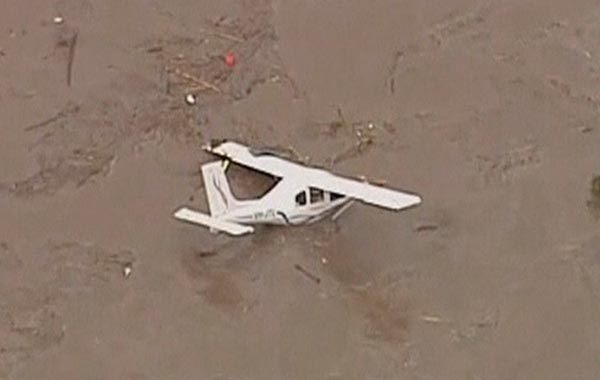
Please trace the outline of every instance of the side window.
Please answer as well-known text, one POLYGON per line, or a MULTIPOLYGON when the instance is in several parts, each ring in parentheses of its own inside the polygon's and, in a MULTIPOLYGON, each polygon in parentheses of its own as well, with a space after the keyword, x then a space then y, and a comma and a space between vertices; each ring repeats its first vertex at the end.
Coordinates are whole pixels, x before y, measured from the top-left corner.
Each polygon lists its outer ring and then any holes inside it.
POLYGON ((330 195, 330 200, 333 201, 343 197, 343 195, 337 193, 331 192, 330 195))
POLYGON ((306 205, 307 201, 306 197, 306 193, 304 190, 296 195, 295 200, 297 206, 302 206, 306 205))
POLYGON ((309 191, 310 195, 310 202, 311 204, 320 202, 324 200, 324 194, 323 190, 311 187, 310 187, 309 191))

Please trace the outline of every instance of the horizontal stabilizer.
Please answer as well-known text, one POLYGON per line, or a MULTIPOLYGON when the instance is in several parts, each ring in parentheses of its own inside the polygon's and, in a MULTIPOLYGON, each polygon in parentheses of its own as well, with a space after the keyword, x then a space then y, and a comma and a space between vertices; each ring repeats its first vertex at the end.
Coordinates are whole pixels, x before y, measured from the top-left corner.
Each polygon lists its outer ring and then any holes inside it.
POLYGON ((214 229, 225 232, 232 235, 241 235, 254 232, 253 227, 230 222, 229 222, 212 217, 206 214, 194 211, 185 207, 182 207, 176 211, 174 215, 177 219, 192 223, 202 225, 214 229))

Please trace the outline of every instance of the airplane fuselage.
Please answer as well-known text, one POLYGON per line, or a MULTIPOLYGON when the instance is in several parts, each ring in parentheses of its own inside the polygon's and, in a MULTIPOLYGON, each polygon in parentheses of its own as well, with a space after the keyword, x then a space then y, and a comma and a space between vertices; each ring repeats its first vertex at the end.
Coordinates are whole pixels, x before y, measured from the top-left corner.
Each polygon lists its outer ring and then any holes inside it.
POLYGON ((303 208, 284 208, 274 205, 268 205, 261 201, 247 201, 224 214, 219 218, 230 222, 244 224, 262 224, 285 225, 297 225, 315 222, 333 214, 350 201, 350 198, 343 198, 335 201, 317 205, 313 205, 303 208))
POLYGON ((219 218, 233 223, 248 224, 298 225, 315 222, 333 214, 352 199, 336 194, 335 196, 331 193, 312 188, 305 188, 301 185, 296 184, 292 181, 284 179, 260 199, 254 200, 240 201, 219 218))

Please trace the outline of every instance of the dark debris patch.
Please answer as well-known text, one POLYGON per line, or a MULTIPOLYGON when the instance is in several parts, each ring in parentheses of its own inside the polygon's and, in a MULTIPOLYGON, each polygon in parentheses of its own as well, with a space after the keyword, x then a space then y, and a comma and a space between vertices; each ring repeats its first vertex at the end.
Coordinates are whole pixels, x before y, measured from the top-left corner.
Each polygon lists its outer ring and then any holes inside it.
POLYGON ((105 176, 110 172, 115 156, 109 152, 94 151, 86 152, 82 151, 76 152, 66 157, 61 157, 49 160, 40 160, 41 166, 39 171, 28 177, 13 183, 9 190, 10 194, 20 198, 30 198, 39 195, 53 195, 60 189, 66 185, 71 184, 77 187, 81 187, 97 176, 105 176))
POLYGON ((185 93, 193 93, 197 98, 198 105, 204 105, 238 101, 250 96, 256 88, 270 81, 288 85, 294 92, 294 96, 299 96, 296 84, 287 73, 276 49, 277 35, 271 21, 273 11, 269 2, 260 0, 244 1, 239 18, 208 20, 204 33, 199 38, 179 37, 166 40, 161 39, 148 41, 140 48, 154 60, 163 73, 166 82, 165 91, 168 95, 178 97, 185 93), (233 68, 227 65, 224 57, 229 53, 235 53, 237 63, 233 68))
MULTIPOLYGON (((0 292, 0 379, 9 378, 14 369, 46 351, 60 345, 69 331, 64 318, 69 312, 69 306, 72 300, 91 299, 90 294, 95 294, 102 288, 108 289, 109 282, 121 280, 120 267, 123 263, 134 263, 136 253, 128 250, 112 251, 96 245, 62 241, 60 242, 49 242, 41 246, 33 259, 22 258, 22 252, 16 251, 5 242, 0 243, 0 281, 3 285, 0 292)), ((117 291, 120 286, 118 281, 113 289, 117 291)))
POLYGON ((593 176, 590 186, 590 192, 589 199, 587 205, 589 209, 592 214, 596 219, 600 220, 600 175, 593 176))

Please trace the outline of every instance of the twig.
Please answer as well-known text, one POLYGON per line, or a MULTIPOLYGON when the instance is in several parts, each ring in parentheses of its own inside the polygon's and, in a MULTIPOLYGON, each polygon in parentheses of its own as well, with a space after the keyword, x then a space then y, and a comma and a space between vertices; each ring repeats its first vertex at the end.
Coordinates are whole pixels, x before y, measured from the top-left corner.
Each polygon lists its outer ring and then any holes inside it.
POLYGON ((30 125, 25 128, 25 131, 29 131, 40 128, 44 127, 58 120, 63 116, 61 111, 59 113, 41 122, 30 125))
POLYGON ((151 47, 146 50, 147 53, 157 53, 162 51, 163 49, 163 47, 161 46, 153 46, 155 47, 151 47))
POLYGON ((363 153, 368 146, 372 143, 372 140, 361 140, 357 141, 355 145, 349 147, 343 151, 334 155, 329 159, 330 165, 334 165, 344 160, 351 159, 363 153))
POLYGON ((75 32, 69 43, 68 61, 67 70, 67 86, 71 86, 72 76, 72 69, 75 55, 75 51, 78 35, 78 31, 75 31, 75 32))
POLYGON ((71 113, 78 112, 79 106, 70 104, 53 116, 38 123, 27 126, 24 130, 28 132, 33 130, 47 126, 57 121, 71 113))
MULTIPOLYGON (((273 63, 271 63, 273 68, 278 74, 279 75, 283 76, 290 86, 291 86, 294 93, 294 97, 297 98, 301 93, 301 92, 295 80, 290 76, 286 70, 278 65, 273 63)), ((271 79, 273 80, 273 76, 271 79)))
POLYGON ((301 266, 298 264, 297 264, 293 267, 308 278, 313 281, 317 284, 320 284, 321 279, 315 275, 309 272, 301 266))
POLYGON ((302 156, 298 151, 298 150, 291 145, 288 145, 288 150, 295 156, 294 158, 304 164, 307 164, 309 160, 309 157, 307 156, 302 156))
POLYGON ((182 73, 181 76, 186 79, 190 80, 208 88, 212 89, 217 92, 220 93, 221 91, 217 86, 207 81, 200 78, 198 78, 186 73, 182 73))
POLYGON ((440 227, 436 224, 430 223, 424 223, 426 224, 421 224, 416 226, 414 230, 416 231, 414 232, 421 232, 434 231, 438 229, 440 227))
POLYGON ((179 69, 175 68, 173 71, 175 74, 185 79, 200 85, 206 88, 209 88, 213 90, 218 93, 222 92, 217 86, 203 79, 197 77, 185 72, 183 72, 179 69))
POLYGON ((199 84, 187 89, 187 92, 192 93, 200 92, 201 91, 206 90, 210 90, 217 91, 212 88, 207 86, 204 84, 199 84))
POLYGON ((204 258, 216 256, 218 253, 217 251, 209 250, 207 251, 201 251, 197 253, 197 256, 201 258, 204 258))
POLYGON ((213 31, 205 31, 205 33, 218 37, 236 42, 242 43, 245 42, 245 39, 229 34, 221 32, 213 31))
POLYGON ((343 115, 343 113, 340 107, 337 107, 336 109, 338 116, 338 117, 341 122, 343 126, 347 126, 347 123, 343 115))

